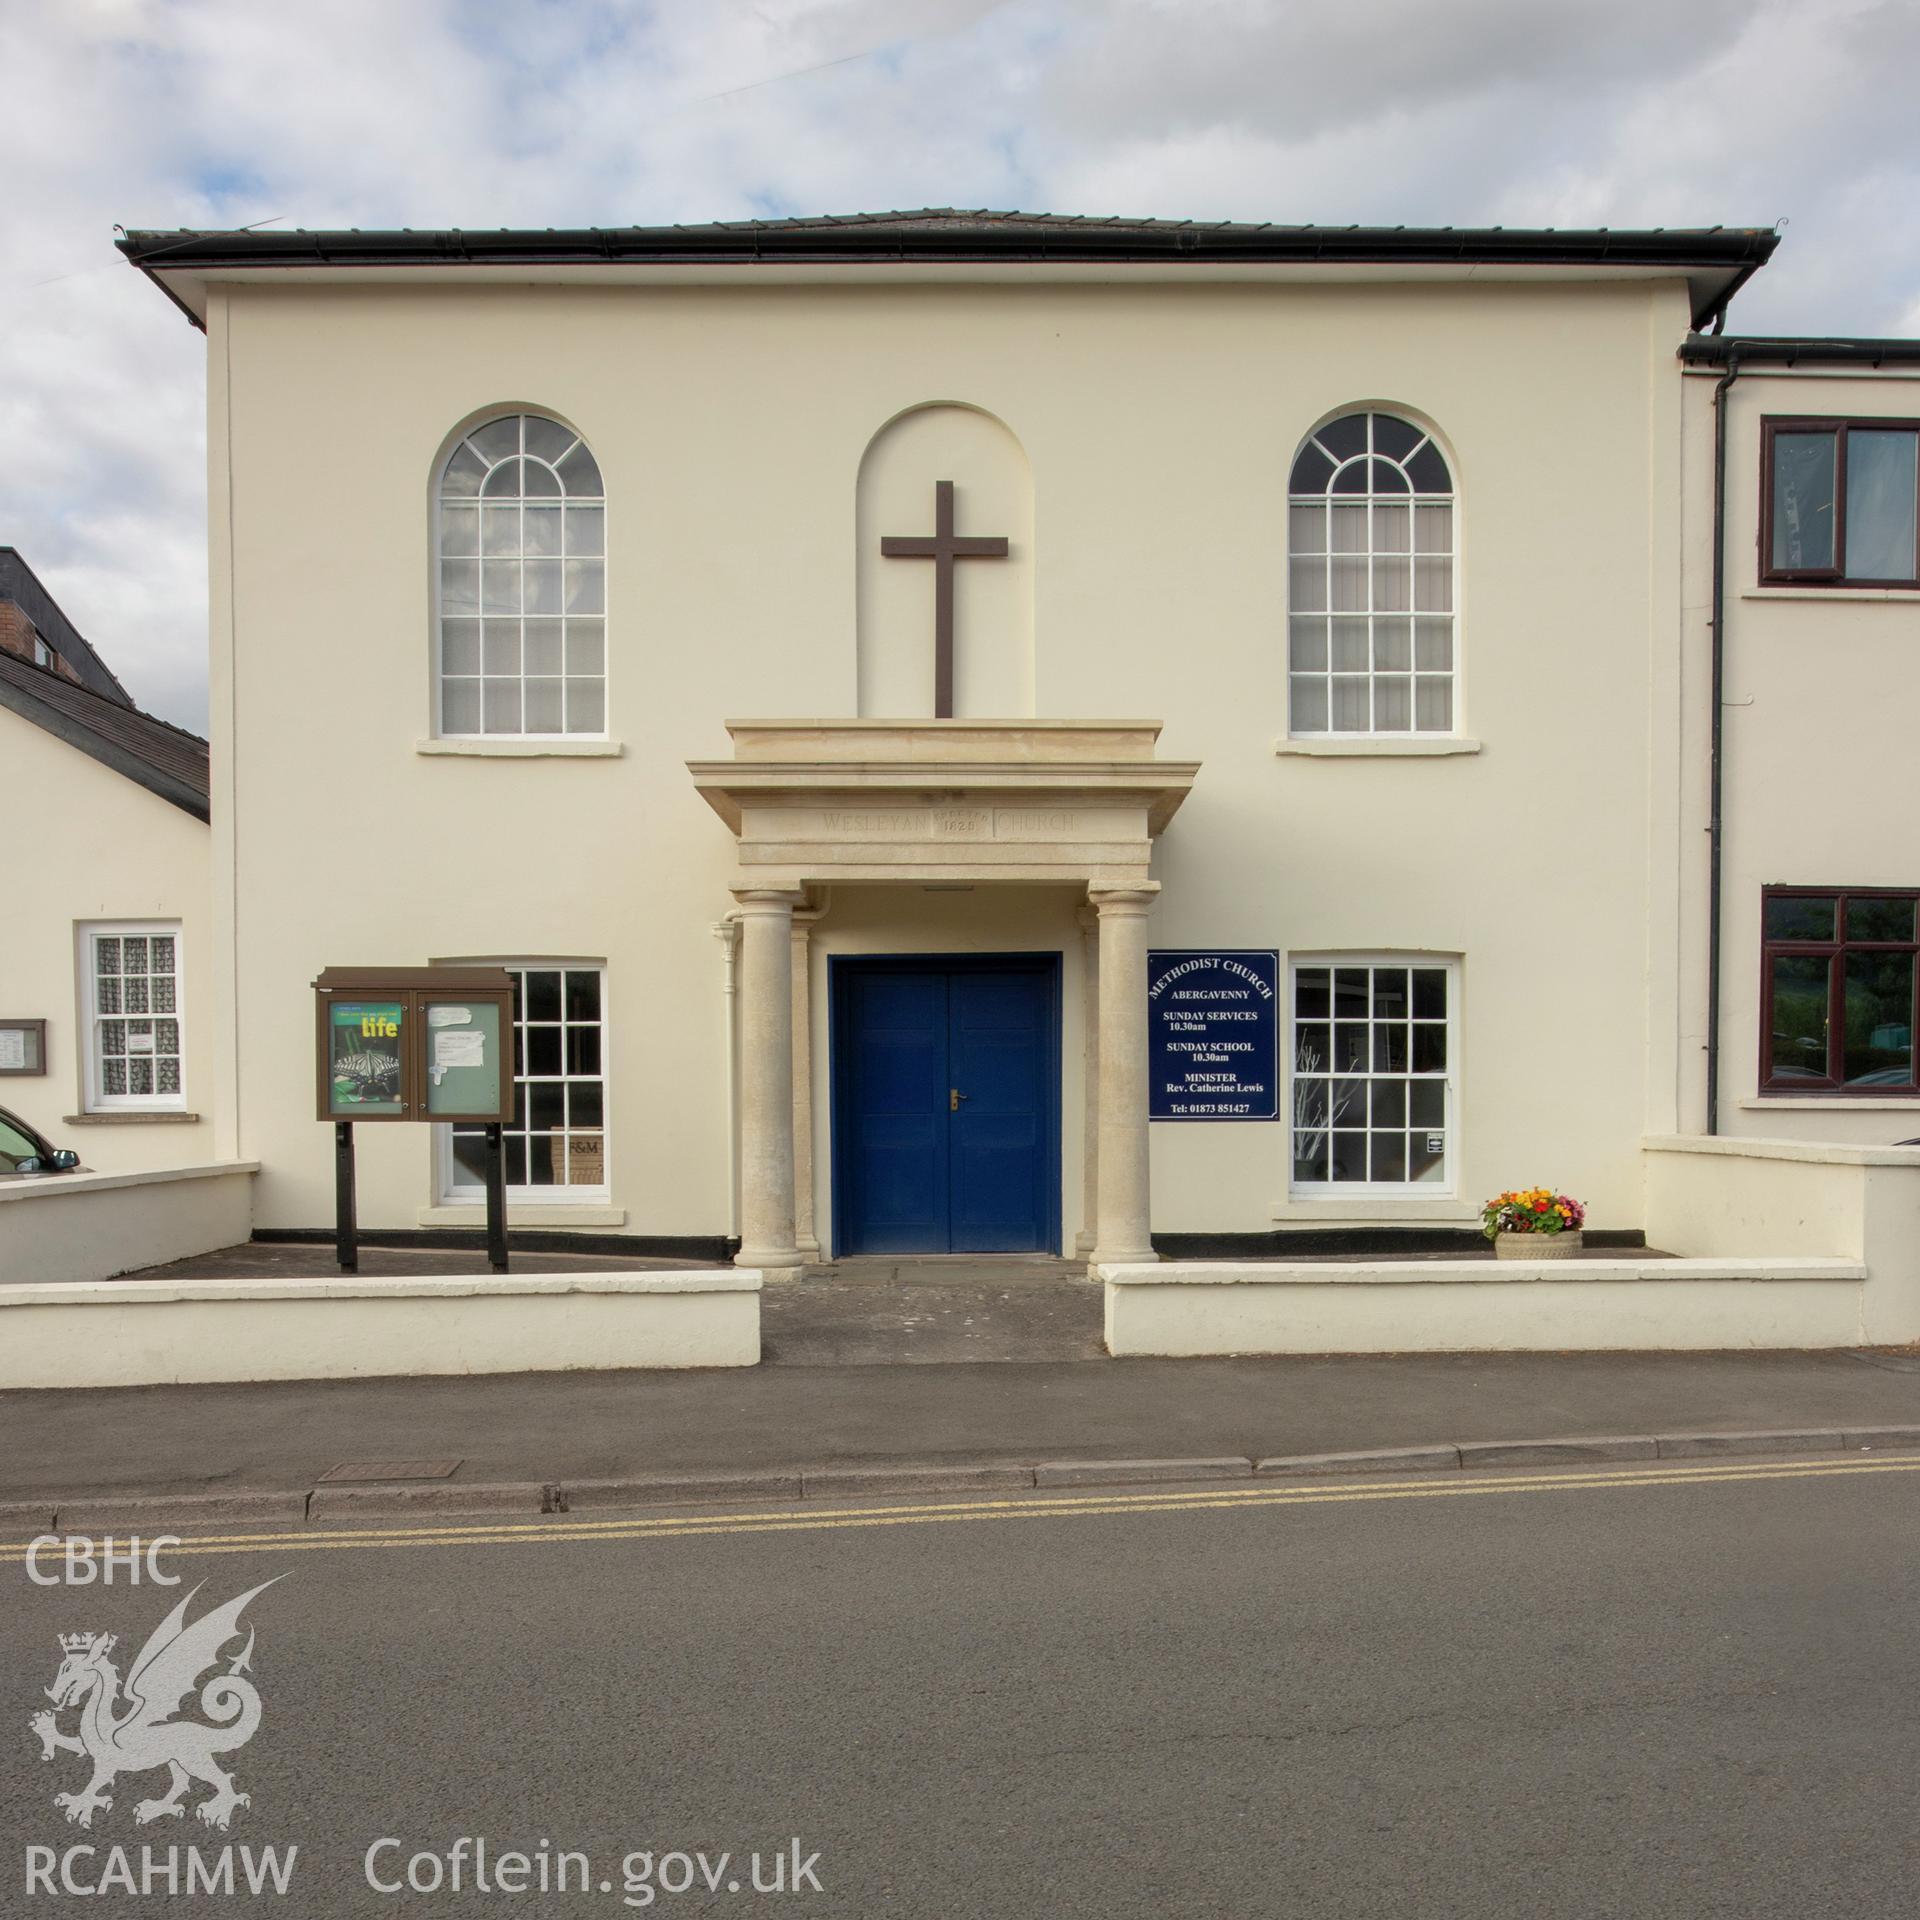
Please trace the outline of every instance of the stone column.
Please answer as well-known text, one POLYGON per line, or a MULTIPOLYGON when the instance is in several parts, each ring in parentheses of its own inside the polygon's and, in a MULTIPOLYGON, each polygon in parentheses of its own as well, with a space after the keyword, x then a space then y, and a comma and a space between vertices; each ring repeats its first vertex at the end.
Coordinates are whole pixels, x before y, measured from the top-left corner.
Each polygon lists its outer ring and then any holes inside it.
POLYGON ((816 1225, 811 1054, 810 935, 826 911, 826 901, 794 912, 792 931, 792 1021, 795 1227, 797 1249, 807 1262, 819 1262, 821 1250, 816 1225))
POLYGON ((1091 1255, 1097 1243, 1099 1138, 1100 1126, 1099 1085, 1100 1035, 1099 914, 1089 906, 1077 915, 1083 934, 1084 1115, 1082 1132, 1083 1150, 1083 1224, 1075 1240, 1075 1253, 1091 1255))
POLYGON ((1098 914, 1100 1005, 1098 1228, 1090 1265, 1151 1261, 1148 1102, 1147 959, 1147 914, 1159 890, 1155 883, 1136 888, 1091 890, 1089 896, 1098 914))
POLYGON ((796 1242, 794 1195, 792 917, 799 893, 769 889, 736 890, 740 913, 739 1003, 741 1038, 741 1245, 735 1264, 765 1269, 777 1277, 790 1277, 803 1261, 796 1242))

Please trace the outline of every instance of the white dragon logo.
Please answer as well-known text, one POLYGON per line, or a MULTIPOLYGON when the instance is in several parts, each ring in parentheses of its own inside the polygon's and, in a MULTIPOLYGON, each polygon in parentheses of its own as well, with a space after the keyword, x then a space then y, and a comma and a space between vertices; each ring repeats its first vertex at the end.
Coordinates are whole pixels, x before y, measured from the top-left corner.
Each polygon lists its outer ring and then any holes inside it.
POLYGON ((245 1646, 200 1691, 197 1704, 217 1725, 173 1718, 202 1675, 221 1662, 222 1649, 238 1636, 241 1610, 273 1581, 267 1581, 186 1625, 187 1607, 200 1587, 191 1589, 147 1640, 129 1670, 123 1699, 119 1672, 108 1658, 118 1639, 110 1634, 83 1633, 59 1636, 64 1658, 47 1696, 55 1706, 31 1716, 46 1762, 62 1751, 82 1755, 92 1762, 93 1774, 83 1791, 53 1796, 68 1821, 90 1828, 94 1811, 110 1809, 114 1800, 102 1790, 121 1773, 138 1773, 165 1766, 171 1771, 166 1794, 136 1803, 135 1818, 141 1825, 166 1815, 180 1816, 191 1779, 215 1789, 193 1809, 200 1821, 225 1832, 236 1809, 251 1803, 214 1757, 245 1745, 260 1723, 260 1695, 247 1677, 255 1639, 249 1628, 245 1646), (56 1712, 71 1706, 80 1708, 79 1737, 59 1732, 56 1712))

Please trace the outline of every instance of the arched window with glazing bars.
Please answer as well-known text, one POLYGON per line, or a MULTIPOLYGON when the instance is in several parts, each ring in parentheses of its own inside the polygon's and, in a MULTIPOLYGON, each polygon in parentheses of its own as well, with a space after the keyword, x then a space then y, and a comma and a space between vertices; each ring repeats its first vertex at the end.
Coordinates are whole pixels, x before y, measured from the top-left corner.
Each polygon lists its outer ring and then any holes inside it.
POLYGON ((1289 485, 1289 732, 1297 736, 1450 733, 1456 727, 1458 654, 1455 610, 1456 500, 1449 463, 1426 430, 1394 414, 1366 411, 1342 415, 1311 433, 1295 457, 1289 485))
POLYGON ((443 735, 603 735, 606 731, 606 502, 600 471, 586 443, 573 429, 540 414, 519 414, 491 419, 465 433, 441 468, 437 493, 438 620, 437 729, 443 735))

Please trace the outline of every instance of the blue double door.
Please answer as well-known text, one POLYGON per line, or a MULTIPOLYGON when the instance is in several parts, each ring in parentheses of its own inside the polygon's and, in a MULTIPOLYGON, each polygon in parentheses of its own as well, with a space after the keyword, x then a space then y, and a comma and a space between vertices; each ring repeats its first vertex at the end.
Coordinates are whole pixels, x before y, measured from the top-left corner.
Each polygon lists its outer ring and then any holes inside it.
POLYGON ((840 1255, 1058 1251, 1059 1176, 1059 958, 1042 955, 895 959, 837 958, 833 964, 833 1120, 836 1250, 840 1255))

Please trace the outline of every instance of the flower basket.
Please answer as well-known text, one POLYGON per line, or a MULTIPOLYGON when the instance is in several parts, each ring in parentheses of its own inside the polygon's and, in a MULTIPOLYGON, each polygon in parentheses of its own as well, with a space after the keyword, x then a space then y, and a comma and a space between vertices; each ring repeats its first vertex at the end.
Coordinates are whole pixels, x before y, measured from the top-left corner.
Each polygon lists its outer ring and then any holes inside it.
POLYGON ((1579 1254, 1583 1248, 1584 1205, 1568 1196, 1543 1188, 1502 1192, 1482 1210, 1482 1233, 1493 1242, 1496 1258, 1531 1260, 1571 1258, 1579 1254))
POLYGON ((1582 1251, 1584 1234, 1579 1230, 1566 1230, 1556 1234, 1522 1233, 1501 1233, 1494 1239, 1494 1251, 1498 1259, 1539 1260, 1573 1258, 1582 1251))

